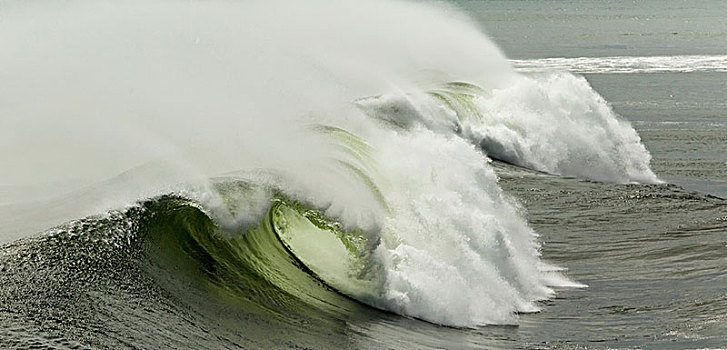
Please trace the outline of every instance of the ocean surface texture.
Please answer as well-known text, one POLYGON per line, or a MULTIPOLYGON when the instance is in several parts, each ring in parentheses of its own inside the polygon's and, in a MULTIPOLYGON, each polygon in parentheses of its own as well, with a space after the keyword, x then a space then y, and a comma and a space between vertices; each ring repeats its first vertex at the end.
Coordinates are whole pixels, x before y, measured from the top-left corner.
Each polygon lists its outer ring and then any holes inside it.
POLYGON ((202 1, 31 1, 0 0, 0 349, 727 349, 727 2, 719 0, 569 1, 464 1, 334 0, 202 1))

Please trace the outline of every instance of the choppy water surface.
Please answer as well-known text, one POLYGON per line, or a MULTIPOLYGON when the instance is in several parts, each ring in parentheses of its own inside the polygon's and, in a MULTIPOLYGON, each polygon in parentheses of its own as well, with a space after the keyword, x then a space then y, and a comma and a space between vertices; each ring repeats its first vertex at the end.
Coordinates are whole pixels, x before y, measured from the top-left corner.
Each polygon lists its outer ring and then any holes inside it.
POLYGON ((504 177, 503 186, 516 192, 528 209, 530 223, 543 235, 545 259, 569 268, 569 276, 589 285, 589 289, 563 292, 557 300, 548 303, 547 312, 522 318, 520 330, 534 340, 542 337, 543 348, 631 348, 688 348, 721 347, 725 344, 724 330, 727 325, 724 314, 727 301, 724 291, 726 258, 726 202, 722 199, 685 190, 673 185, 644 186, 638 185, 609 185, 570 179, 547 179, 534 175, 504 177), (566 215, 564 208, 572 208, 566 215))

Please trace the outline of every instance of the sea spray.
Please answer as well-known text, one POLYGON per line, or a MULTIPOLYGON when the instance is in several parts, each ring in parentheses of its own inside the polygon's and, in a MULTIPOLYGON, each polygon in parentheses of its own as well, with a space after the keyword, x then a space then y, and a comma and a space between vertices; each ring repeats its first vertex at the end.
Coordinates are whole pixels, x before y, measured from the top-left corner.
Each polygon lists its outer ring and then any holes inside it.
MULTIPOLYGON (((131 200, 155 194, 160 182, 173 184, 242 169, 280 169, 303 176, 312 167, 311 160, 324 152, 316 148, 315 136, 300 130, 314 123, 343 126, 352 131, 368 128, 366 118, 352 111, 351 102, 361 97, 468 77, 481 77, 497 83, 499 74, 512 74, 499 50, 454 10, 443 16, 439 8, 396 2, 373 1, 362 4, 313 1, 302 4, 286 1, 232 3, 163 1, 97 2, 72 1, 43 4, 11 1, 3 4, 0 62, 0 104, 3 108, 0 123, 0 157, 4 166, 0 182, 8 188, 27 187, 31 189, 2 202, 9 204, 59 196, 128 172, 123 191, 131 200), (400 21, 404 11, 410 20, 400 21), (145 168, 140 174, 129 169, 145 168), (61 188, 54 183, 70 184, 61 188)), ((105 201, 94 209, 110 208, 128 203, 126 197, 115 204, 105 201)), ((58 223, 75 216, 70 212, 49 221, 58 223)), ((86 208, 78 208, 76 215, 88 215, 86 208)))

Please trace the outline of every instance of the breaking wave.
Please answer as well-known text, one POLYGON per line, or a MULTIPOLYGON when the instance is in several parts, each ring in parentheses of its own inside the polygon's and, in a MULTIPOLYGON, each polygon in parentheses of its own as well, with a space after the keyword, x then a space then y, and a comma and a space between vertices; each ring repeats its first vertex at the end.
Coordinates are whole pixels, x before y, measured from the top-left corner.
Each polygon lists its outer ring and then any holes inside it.
POLYGON ((528 76, 517 73, 493 43, 455 9, 395 1, 354 1, 170 2, 100 2, 6 3, 0 29, 0 102, 5 117, 0 120, 0 160, 8 165, 0 175, 6 194, 1 220, 9 233, 3 241, 77 218, 137 203, 174 203, 138 232, 149 232, 171 278, 189 256, 207 277, 204 281, 244 299, 235 289, 254 290, 260 279, 276 288, 259 293, 255 308, 285 307, 274 301, 292 296, 316 307, 328 308, 340 294, 368 305, 440 324, 467 327, 486 324, 517 324, 517 313, 539 311, 538 301, 554 297, 553 287, 580 287, 557 268, 540 261, 537 235, 528 225, 517 201, 503 192, 490 162, 494 159, 543 172, 618 183, 659 183, 649 166, 650 156, 631 125, 616 115, 583 78, 563 71, 528 76))

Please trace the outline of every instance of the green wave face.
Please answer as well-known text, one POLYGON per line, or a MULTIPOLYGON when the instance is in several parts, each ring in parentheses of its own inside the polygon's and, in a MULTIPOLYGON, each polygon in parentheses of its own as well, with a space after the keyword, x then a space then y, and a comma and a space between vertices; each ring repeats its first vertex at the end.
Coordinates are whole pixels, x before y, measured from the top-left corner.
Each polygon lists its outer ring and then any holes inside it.
POLYGON ((373 149, 365 140, 354 134, 344 129, 328 125, 315 125, 314 130, 329 137, 332 145, 341 150, 343 154, 349 158, 337 159, 334 161, 337 163, 357 178, 365 185, 381 207, 386 211, 390 210, 386 203, 384 195, 372 176, 377 173, 376 169, 375 162, 372 156, 373 149))
MULTIPOLYGON (((145 251, 152 259, 154 266, 161 269, 157 275, 164 277, 171 271, 176 272, 173 277, 188 281, 188 287, 201 288, 205 293, 234 304, 241 304, 247 310, 285 315, 325 313, 329 315, 347 315, 362 307, 345 296, 364 301, 374 294, 378 284, 370 263, 371 245, 363 232, 346 233, 339 224, 324 217, 320 212, 293 201, 280 197, 273 199, 270 208, 257 225, 243 232, 227 231, 217 226, 214 221, 193 203, 183 198, 164 197, 144 204, 145 208, 151 213, 142 225, 146 230, 145 251)), ((169 282, 179 285, 178 281, 169 282)))
MULTIPOLYGON (((300 239, 317 239, 323 251, 332 250, 334 260, 341 257, 351 261, 357 274, 367 270, 352 262, 366 262, 368 256, 353 260, 352 251, 365 252, 369 243, 353 235, 344 236, 336 223, 304 205, 277 196, 255 224, 234 230, 218 224, 198 203, 175 194, 151 199, 124 210, 68 223, 35 238, 16 241, 0 250, 0 279, 5 287, 1 292, 0 324, 20 345, 33 344, 40 321, 52 328, 57 339, 87 339, 90 348, 167 348, 217 349, 230 347, 261 348, 291 348, 283 334, 308 348, 345 348, 351 344, 347 323, 365 324, 371 320, 389 319, 387 314, 359 303, 341 292, 345 288, 368 288, 364 278, 350 277, 344 269, 332 270, 339 274, 325 274, 318 269, 344 265, 320 266, 325 260, 311 259, 300 239)), ((353 337, 368 342, 367 336, 356 333, 353 337)), ((242 195, 233 182, 234 195, 242 195)))
MULTIPOLYGON (((179 272, 190 288, 203 288, 203 295, 213 295, 228 302, 245 304, 243 308, 276 314, 318 314, 349 315, 363 307, 358 302, 375 305, 376 295, 382 283, 377 265, 373 263, 372 253, 378 244, 378 239, 372 239, 362 230, 345 230, 340 223, 328 218, 320 211, 290 198, 279 189, 263 190, 273 194, 267 210, 257 223, 243 227, 224 224, 224 219, 218 224, 199 204, 182 197, 167 196, 142 204, 150 214, 142 225, 146 230, 145 249, 156 265, 162 269, 155 274, 165 279, 169 270, 179 272)), ((326 136, 340 152, 333 161, 366 188, 384 211, 388 209, 382 193, 371 175, 376 173, 371 147, 361 138, 341 128, 316 124, 314 130, 326 136)), ((260 205, 256 195, 264 186, 254 185, 248 181, 223 179, 215 185, 225 211, 242 213, 253 209, 249 205, 260 205)))
POLYGON ((358 300, 370 300, 375 293, 379 282, 372 263, 370 259, 372 247, 364 232, 346 232, 341 229, 340 225, 325 218, 319 211, 308 208, 296 202, 287 202, 280 199, 275 199, 270 211, 273 227, 280 240, 288 250, 295 257, 320 280, 339 291, 358 300))
POLYGON ((476 85, 464 82, 451 82, 437 89, 430 90, 428 94, 438 100, 454 112, 460 122, 471 121, 482 121, 484 117, 474 101, 486 93, 483 89, 476 85))

